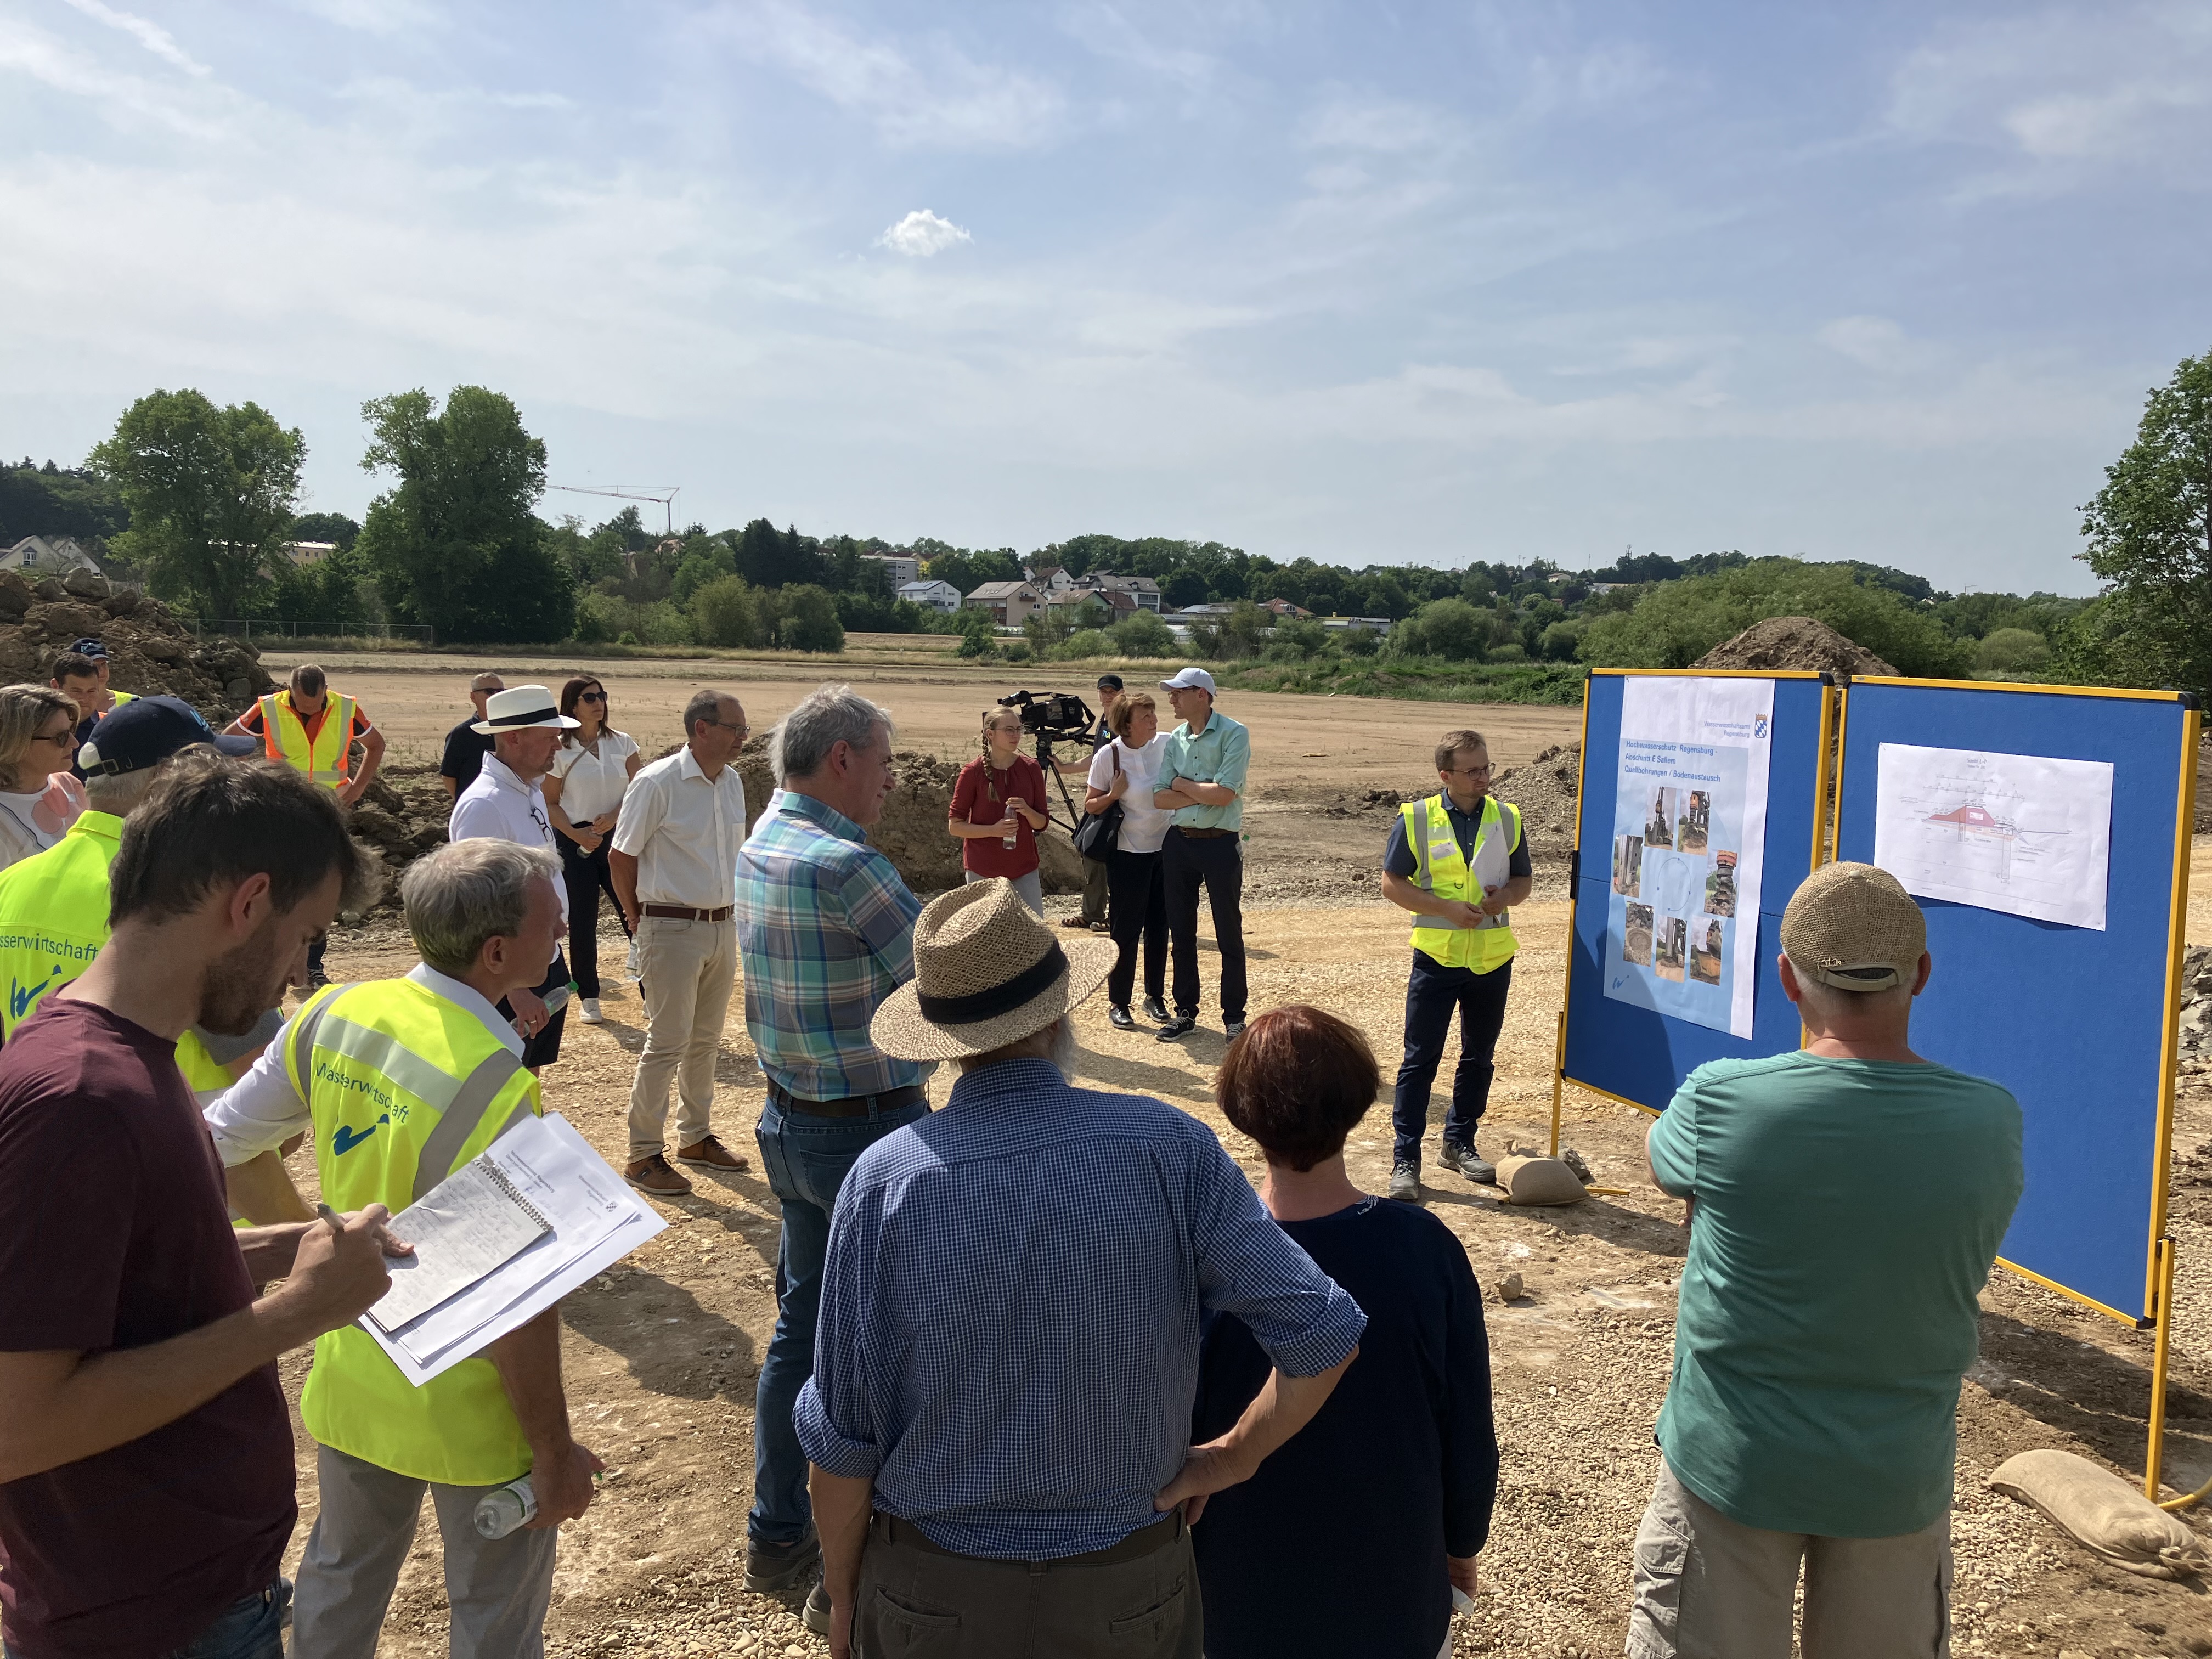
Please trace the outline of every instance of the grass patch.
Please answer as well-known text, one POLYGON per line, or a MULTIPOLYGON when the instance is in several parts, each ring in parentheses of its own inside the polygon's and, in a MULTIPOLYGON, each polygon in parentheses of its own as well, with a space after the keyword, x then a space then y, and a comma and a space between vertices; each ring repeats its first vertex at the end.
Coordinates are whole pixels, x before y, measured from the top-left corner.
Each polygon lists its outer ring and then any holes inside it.
POLYGON ((1577 665, 1542 663, 1474 664, 1434 659, 1402 657, 1364 659, 1324 658, 1294 663, 1250 662, 1215 665, 1211 672, 1224 687, 1258 691, 1385 697, 1439 702, 1570 705, 1580 702, 1588 670, 1577 665))

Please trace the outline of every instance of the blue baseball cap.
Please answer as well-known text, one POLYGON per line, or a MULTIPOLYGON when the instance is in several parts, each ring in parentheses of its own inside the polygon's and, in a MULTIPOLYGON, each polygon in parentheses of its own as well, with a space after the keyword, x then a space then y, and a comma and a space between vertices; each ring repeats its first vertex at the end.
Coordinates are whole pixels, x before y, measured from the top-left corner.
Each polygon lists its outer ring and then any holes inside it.
POLYGON ((226 757, 242 757, 258 753, 261 744, 246 736, 218 736, 195 708, 175 696, 157 696, 137 697, 101 718, 78 751, 77 768, 86 775, 118 775, 155 765, 191 746, 207 744, 226 757))
POLYGON ((101 640, 93 637, 82 637, 74 641, 69 650, 97 661, 107 660, 110 654, 101 640))

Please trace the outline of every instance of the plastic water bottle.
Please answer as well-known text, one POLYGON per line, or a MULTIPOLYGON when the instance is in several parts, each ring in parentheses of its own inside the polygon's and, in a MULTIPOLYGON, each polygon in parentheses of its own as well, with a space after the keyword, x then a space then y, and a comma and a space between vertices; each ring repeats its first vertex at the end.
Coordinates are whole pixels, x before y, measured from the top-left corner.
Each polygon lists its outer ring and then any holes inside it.
POLYGON ((1003 847, 1011 850, 1018 845, 1019 822, 1010 805, 1006 811, 1004 832, 1002 841, 1003 847))
POLYGON ((530 1479, 526 1476, 489 1492, 480 1499, 474 1513, 474 1526, 480 1535, 489 1540, 501 1539, 534 1519, 538 1507, 530 1479))

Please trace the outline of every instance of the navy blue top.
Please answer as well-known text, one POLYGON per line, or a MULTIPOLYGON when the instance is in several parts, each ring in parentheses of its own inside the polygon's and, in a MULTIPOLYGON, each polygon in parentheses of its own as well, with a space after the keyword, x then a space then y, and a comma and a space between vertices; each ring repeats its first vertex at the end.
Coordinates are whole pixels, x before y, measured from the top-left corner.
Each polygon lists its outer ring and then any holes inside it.
MULTIPOLYGON (((1212 1496, 1194 1532, 1209 1659, 1277 1659, 1357 1654, 1382 1659, 1433 1659, 1447 1636, 1451 1605, 1444 1556, 1474 1556, 1486 1540, 1498 1474, 1487 1343, 1479 1289, 1463 1247, 1442 1222, 1417 1206, 1371 1197, 1332 1216, 1280 1224, 1322 1271, 1357 1300, 1368 1318, 1358 1355, 1313 1420, 1264 1462, 1253 1480, 1212 1496)), ((1265 1382, 1270 1364, 1243 1322, 1226 1314, 1213 1320, 1203 1348, 1192 1439, 1200 1444, 1228 1431, 1265 1382)))

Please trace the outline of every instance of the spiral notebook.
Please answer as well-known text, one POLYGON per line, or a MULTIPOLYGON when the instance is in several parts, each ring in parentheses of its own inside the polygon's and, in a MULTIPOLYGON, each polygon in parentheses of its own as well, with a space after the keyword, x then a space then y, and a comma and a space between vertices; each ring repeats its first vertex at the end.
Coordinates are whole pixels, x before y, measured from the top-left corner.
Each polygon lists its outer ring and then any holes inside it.
POLYGON ((386 1296, 368 1310, 365 1318, 392 1336, 486 1278, 553 1230, 544 1214, 526 1197, 487 1151, 459 1169, 389 1224, 395 1237, 416 1247, 412 1256, 386 1258, 392 1283, 386 1296))

